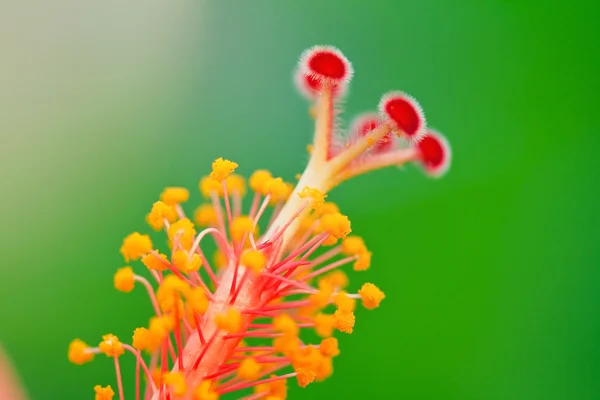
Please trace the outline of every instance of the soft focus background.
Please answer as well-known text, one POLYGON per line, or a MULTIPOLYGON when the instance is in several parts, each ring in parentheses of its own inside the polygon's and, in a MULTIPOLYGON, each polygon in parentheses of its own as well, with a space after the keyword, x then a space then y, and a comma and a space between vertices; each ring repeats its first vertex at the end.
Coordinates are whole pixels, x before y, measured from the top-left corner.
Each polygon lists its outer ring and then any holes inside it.
MULTIPOLYGON (((359 309, 355 334, 341 337, 342 355, 336 360, 334 377, 302 391, 294 387, 289 398, 532 399, 600 399, 600 263, 597 194, 598 165, 599 9, 593 1, 557 3, 537 0, 307 1, 90 1, 58 0, 50 2, 4 2, 0 7, 0 168, 1 186, 0 341, 13 358, 32 399, 92 399, 94 384, 115 384, 112 362, 102 357, 82 368, 67 363, 67 345, 74 336, 95 344, 107 330, 127 339, 134 327, 146 323, 150 311, 142 289, 127 295, 112 289, 112 273, 124 264, 117 249, 128 232, 145 228, 144 215, 165 185, 183 185, 194 189, 193 201, 200 201, 196 183, 219 155, 239 161, 242 174, 264 167, 291 180, 304 166, 311 127, 306 104, 294 91, 290 74, 301 51, 314 44, 335 44, 353 61, 356 71, 344 117, 375 108, 382 92, 402 88, 417 97, 425 108, 430 125, 444 131, 453 145, 455 163, 446 179, 435 181, 424 177, 416 167, 382 171, 354 181, 330 193, 374 252, 373 268, 355 279, 356 286, 365 280, 378 282, 389 297, 374 313, 359 309)), ((131 394, 133 364, 127 362, 125 383, 131 394)))

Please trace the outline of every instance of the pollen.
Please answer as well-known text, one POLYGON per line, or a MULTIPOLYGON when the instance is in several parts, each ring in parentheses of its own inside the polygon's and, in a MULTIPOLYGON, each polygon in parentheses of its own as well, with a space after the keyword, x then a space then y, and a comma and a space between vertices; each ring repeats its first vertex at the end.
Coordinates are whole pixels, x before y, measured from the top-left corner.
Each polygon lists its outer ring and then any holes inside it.
POLYGON ((121 247, 120 251, 124 258, 126 262, 140 259, 144 255, 148 253, 152 250, 152 243, 148 235, 143 235, 137 232, 136 232, 129 235, 125 238, 121 247))
POLYGON ((235 218, 232 222, 230 226, 230 231, 233 241, 239 242, 243 240, 245 236, 251 233, 255 232, 255 228, 254 221, 250 217, 246 216, 242 216, 235 218))
POLYGON ((304 368, 300 368, 296 371, 297 373, 297 378, 298 384, 302 387, 306 387, 306 386, 314 381, 316 377, 315 373, 311 370, 304 368))
POLYGON ((210 199, 213 194, 219 196, 223 196, 223 188, 221 183, 215 180, 209 176, 205 176, 200 180, 199 187, 201 194, 206 198, 210 199))
POLYGON ((229 333, 236 333, 240 331, 242 327, 242 317, 239 311, 234 308, 229 308, 225 313, 217 315, 215 319, 215 322, 218 328, 225 331, 229 333))
POLYGON ((131 267, 128 266, 118 269, 114 276, 114 285, 117 290, 124 292, 129 292, 133 290, 134 286, 134 275, 133 271, 131 267))
POLYGON ((353 328, 355 323, 355 317, 353 312, 345 312, 340 310, 336 310, 333 316, 334 320, 334 327, 340 331, 346 333, 350 334, 353 332, 353 328))
POLYGON ((194 224, 187 218, 183 218, 171 225, 168 230, 168 235, 171 242, 175 242, 176 238, 178 241, 180 246, 186 249, 190 249, 195 238, 196 232, 194 228, 194 224))
POLYGON ((193 288, 189 294, 187 300, 187 304, 191 311, 195 313, 201 314, 205 313, 207 309, 209 304, 205 292, 202 288, 193 288))
POLYGON ((132 338, 132 346, 136 349, 140 351, 145 350, 150 348, 152 343, 152 337, 150 331, 145 328, 141 327, 135 329, 132 338))
POLYGON ((79 339, 75 339, 70 343, 68 351, 68 358, 70 362, 76 364, 81 365, 88 362, 92 361, 94 357, 94 353, 89 350, 89 347, 86 343, 79 339))
POLYGON ((108 334, 103 336, 102 342, 100 342, 99 347, 100 351, 109 357, 117 357, 121 356, 124 352, 123 344, 119 340, 114 334, 108 334))
MULTIPOLYGON (((287 381, 282 379, 283 380, 277 380, 255 386, 254 393, 269 393, 267 399, 270 397, 280 400, 285 400, 287 397, 287 381)), ((275 378, 277 375, 271 375, 270 378, 275 378)))
POLYGON ((214 208, 211 204, 203 204, 197 208, 194 214, 194 220, 197 226, 202 227, 207 227, 216 225, 217 221, 217 216, 216 212, 214 208))
POLYGON ((202 264, 202 260, 198 254, 194 253, 190 255, 185 251, 180 249, 173 252, 173 263, 182 273, 188 274, 193 271, 198 271, 202 264))
POLYGON ((281 314, 273 319, 273 326, 275 331, 283 333, 287 335, 298 336, 298 327, 295 321, 287 314, 281 314))
POLYGON ((99 386, 101 385, 97 385, 94 387, 95 395, 95 400, 112 400, 114 395, 115 394, 110 385, 108 385, 105 387, 99 386))
POLYGON ((251 250, 246 252, 242 256, 241 263, 246 267, 253 271, 253 272, 258 274, 265 267, 267 259, 263 252, 256 250, 251 250))
POLYGON ((314 318, 315 331, 319 336, 324 337, 328 337, 332 336, 336 320, 333 315, 329 315, 321 313, 318 313, 314 318))
POLYGON ((158 253, 150 253, 145 255, 142 259, 142 263, 150 270, 159 271, 163 271, 167 269, 169 264, 166 255, 158 253))
POLYGON ((263 194, 267 192, 266 185, 269 180, 273 178, 271 173, 266 170, 257 170, 251 175, 250 179, 249 184, 251 188, 254 192, 263 194))
POLYGON ((259 378, 261 374, 261 365, 254 358, 250 357, 243 360, 238 367, 237 374, 240 378, 250 380, 255 380, 259 378))
POLYGON ((182 373, 178 372, 172 372, 164 375, 164 381, 167 386, 169 386, 173 394, 178 397, 183 397, 187 392, 187 387, 185 378, 182 373))
POLYGON ((351 225, 349 219, 345 216, 339 213, 335 213, 331 214, 326 214, 321 217, 321 229, 326 232, 333 237, 337 239, 342 239, 346 237, 351 231, 351 225))
POLYGON ((325 285, 329 286, 333 288, 341 289, 346 287, 349 283, 349 279, 347 274, 340 270, 336 270, 324 276, 324 277, 319 280, 319 285, 321 286, 325 285))
POLYGON ((297 336, 290 334, 283 334, 285 335, 275 338, 273 342, 273 346, 276 351, 281 353, 289 357, 296 352, 299 348, 299 339, 297 336))
POLYGON ((335 338, 331 337, 322 340, 319 349, 322 355, 326 357, 334 357, 340 354, 340 351, 338 347, 338 340, 335 338))
POLYGON ((241 176, 236 174, 232 174, 227 177, 226 182, 226 188, 229 193, 235 193, 241 197, 244 197, 246 193, 246 186, 245 179, 241 176))
POLYGON ((178 204, 187 202, 189 198, 189 192, 186 188, 176 187, 169 187, 164 190, 160 196, 160 200, 164 203, 172 206, 178 204))
POLYGON ((358 254, 358 257, 356 261, 353 266, 353 267, 355 271, 364 271, 370 268, 372 253, 367 251, 358 254))
POLYGON ((147 217, 147 222, 155 231, 159 231, 165 227, 165 222, 166 220, 169 224, 175 222, 177 216, 172 204, 169 205, 161 201, 159 201, 154 203, 152 208, 150 212, 147 217))
POLYGON ((333 297, 333 301, 336 306, 340 311, 345 312, 350 312, 354 311, 356 305, 356 301, 348 296, 344 291, 338 293, 333 297))
POLYGON ((319 210, 323 205, 327 196, 327 195, 323 194, 320 190, 314 188, 304 187, 302 191, 297 194, 302 198, 308 198, 312 200, 311 207, 315 210, 319 210))
POLYGON ((200 384, 193 392, 192 396, 193 400, 219 400, 219 394, 213 390, 213 382, 209 380, 203 380, 200 384))
POLYGON ((385 297, 385 295, 378 287, 371 283, 365 283, 362 287, 358 292, 362 300, 363 306, 368 309, 372 309, 377 308, 385 297))
POLYGON ((221 182, 225 181, 235 170, 238 166, 238 164, 234 162, 220 158, 219 158, 213 162, 212 167, 212 171, 209 177, 216 181, 221 182))
POLYGON ((347 255, 356 255, 367 252, 367 248, 362 238, 358 236, 349 236, 345 238, 342 242, 342 252, 347 255))

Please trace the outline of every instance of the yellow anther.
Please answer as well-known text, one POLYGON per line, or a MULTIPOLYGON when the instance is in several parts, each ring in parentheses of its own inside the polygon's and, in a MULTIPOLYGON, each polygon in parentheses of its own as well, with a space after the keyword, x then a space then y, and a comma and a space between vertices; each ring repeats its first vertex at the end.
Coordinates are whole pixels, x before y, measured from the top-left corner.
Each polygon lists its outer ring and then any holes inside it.
POLYGON ((273 346, 276 351, 283 354, 288 357, 298 350, 300 344, 297 336, 289 334, 285 334, 282 336, 276 337, 273 341, 273 346))
MULTIPOLYGON (((256 393, 267 393, 270 395, 265 398, 267 399, 272 398, 281 400, 285 400, 287 397, 287 379, 279 379, 281 380, 276 380, 269 383, 257 385, 255 386, 254 391, 256 393)), ((270 378, 274 378, 277 375, 271 375, 270 378)))
POLYGON ((327 195, 323 193, 319 190, 314 188, 304 187, 298 194, 300 198, 308 198, 312 200, 311 207, 315 210, 319 210, 323 205, 327 196, 327 195))
POLYGON ((165 219, 170 224, 176 221, 177 215, 173 206, 160 201, 154 203, 150 212, 147 216, 147 222, 155 231, 159 231, 165 227, 165 219))
POLYGON ((330 286, 337 289, 345 288, 349 282, 348 276, 342 271, 338 269, 326 275, 319 279, 319 286, 326 285, 330 286))
POLYGON ((144 255, 148 253, 152 250, 152 243, 148 235, 142 235, 138 232, 134 232, 125 238, 121 247, 120 251, 124 258, 126 262, 133 260, 138 260, 144 255))
POLYGON ((234 162, 220 158, 219 158, 213 162, 212 167, 212 171, 210 175, 212 179, 219 182, 223 182, 226 178, 232 174, 238 166, 238 164, 234 162))
POLYGON ((193 400, 219 400, 219 394, 213 390, 213 382, 209 380, 205 380, 200 383, 200 385, 194 389, 192 396, 193 400))
POLYGON ((346 237, 351 231, 351 225, 349 219, 345 216, 339 213, 334 213, 332 214, 326 214, 321 217, 320 224, 321 229, 326 232, 333 237, 337 239, 342 239, 346 237))
POLYGON ((218 250, 216 250, 213 256, 213 261, 217 268, 221 269, 226 267, 228 262, 228 260, 226 256, 222 251, 218 250))
POLYGON ((206 294, 203 289, 199 287, 194 287, 191 291, 187 299, 187 303, 192 312, 199 314, 204 314, 207 309, 209 304, 207 299, 206 294))
POLYGON ((362 271, 366 270, 370 268, 371 260, 372 253, 367 251, 359 254, 358 253, 358 258, 353 265, 353 269, 356 271, 362 271))
POLYGON ((355 317, 353 312, 345 312, 340 310, 336 310, 333 316, 334 318, 334 327, 340 331, 346 333, 350 334, 353 332, 353 328, 355 323, 355 317))
POLYGON ((231 174, 226 180, 226 186, 228 193, 237 193, 241 197, 245 196, 246 192, 246 186, 244 178, 239 175, 235 174, 231 174))
POLYGON ((98 346, 101 352, 105 354, 109 357, 118 357, 124 353, 124 349, 122 344, 116 336, 112 334, 103 335, 103 339, 98 346))
POLYGON ((191 289, 189 284, 176 276, 171 274, 172 275, 167 275, 159 287, 156 293, 156 298, 161 309, 165 312, 172 312, 177 311, 180 316, 183 314, 183 304, 182 297, 187 297, 190 293, 191 289))
POLYGON ((237 370, 237 374, 239 378, 253 381, 258 379, 261 375, 261 365, 254 358, 250 357, 243 360, 240 364, 237 370))
POLYGON ((253 272, 258 274, 265 267, 267 259, 263 252, 256 250, 250 250, 243 253, 241 260, 241 264, 246 267, 253 271, 253 272))
POLYGON ((385 297, 385 295, 378 287, 371 283, 365 283, 362 287, 358 292, 362 300, 363 306, 368 309, 372 309, 377 308, 385 297))
POLYGON ((321 356, 319 360, 314 367, 315 376, 317 381, 322 381, 332 375, 333 371, 333 365, 331 357, 327 357, 321 356))
POLYGON ((151 340, 146 350, 151 351, 156 350, 160 346, 170 333, 174 327, 174 318, 164 315, 160 317, 151 317, 148 330, 150 333, 150 338, 151 340))
POLYGON ((270 178, 263 186, 263 195, 270 195, 271 197, 270 203, 273 204, 287 200, 290 194, 290 189, 287 183, 286 183, 280 178, 270 178))
POLYGON ((273 327, 276 332, 280 332, 289 335, 297 336, 299 330, 295 320, 286 314, 281 314, 274 318, 273 319, 273 327))
POLYGON ((147 350, 152 347, 152 336, 150 331, 145 328, 141 327, 135 329, 132 336, 132 346, 136 349, 140 351, 147 350))
POLYGON ((319 336, 324 337, 328 337, 332 336, 335 322, 335 319, 333 315, 329 315, 320 313, 314 317, 313 321, 315 325, 315 331, 319 336))
POLYGON ((170 372, 164 375, 164 381, 165 385, 169 386, 169 387, 173 394, 177 397, 182 397, 186 395, 187 389, 186 381, 184 375, 180 372, 170 372))
POLYGON ((128 266, 118 269, 114 276, 114 285, 117 290, 124 292, 129 292, 133 290, 135 281, 134 279, 134 275, 133 271, 131 267, 128 266))
POLYGON ((167 187, 162 193, 160 197, 161 201, 168 205, 174 205, 187 202, 189 198, 189 192, 186 188, 176 187, 167 187))
POLYGON ((254 222, 253 219, 247 216, 240 216, 233 219, 230 226, 230 233, 233 240, 239 242, 243 240, 244 236, 249 234, 253 232, 256 234, 257 230, 254 226, 254 222))
POLYGON ((339 213, 340 211, 338 207, 335 203, 331 202, 324 202, 322 207, 316 212, 316 215, 321 215, 339 213))
POLYGON ((208 176, 201 178, 199 185, 200 191, 205 198, 211 198, 214 193, 218 196, 223 196, 223 188, 221 183, 215 180, 208 176))
POLYGON ((108 385, 105 387, 99 386, 101 385, 97 385, 94 387, 95 395, 95 400, 112 400, 114 395, 115 394, 110 385, 108 385))
POLYGON ((151 252, 142 258, 142 262, 149 270, 162 271, 167 270, 169 263, 167 259, 166 255, 158 253, 151 252))
POLYGON ((170 226, 168 230, 168 235, 171 243, 178 241, 180 246, 185 249, 191 249, 191 247, 195 238, 196 232, 194 225, 189 219, 185 218, 181 219, 170 226))
POLYGON ((322 339, 319 349, 322 355, 326 357, 334 357, 340 354, 340 351, 338 345, 338 340, 335 338, 331 337, 331 338, 322 339))
POLYGON ((218 328, 225 331, 229 333, 235 333, 239 332, 242 328, 242 317, 240 313, 237 309, 233 308, 229 308, 225 313, 217 315, 215 318, 215 322, 218 328))
POLYGON ((92 361, 94 357, 94 353, 89 350, 89 347, 86 343, 79 339, 74 339, 70 344, 68 350, 68 358, 70 362, 76 364, 81 365, 88 362, 92 361))
POLYGON ((194 218, 196 225, 200 227, 204 227, 215 226, 217 223, 217 215, 214 208, 211 204, 201 204, 196 210, 194 214, 194 218))
POLYGON ((361 237, 352 235, 345 238, 342 242, 342 247, 341 249, 343 254, 348 255, 356 255, 367 252, 367 248, 362 238, 361 237))
POLYGON ((356 305, 356 301, 348 296, 346 292, 338 292, 333 298, 334 303, 340 311, 345 312, 350 312, 354 311, 356 305))
POLYGON ((202 265, 202 261, 200 257, 197 253, 193 253, 190 257, 186 251, 179 249, 174 252, 173 257, 173 263, 182 273, 188 274, 193 271, 197 271, 202 265))
POLYGON ((312 370, 304 368, 300 368, 295 372, 297 372, 297 376, 296 376, 299 386, 304 387, 311 383, 315 380, 316 376, 316 375, 312 370))
POLYGON ((306 148, 308 153, 308 154, 312 154, 313 150, 313 146, 312 144, 308 144, 306 148))
POLYGON ((317 308, 322 308, 326 306, 329 302, 332 295, 334 291, 332 286, 326 282, 320 281, 319 290, 317 294, 312 294, 309 298, 311 305, 317 308))
POLYGON ((266 192, 265 187, 266 183, 273 177, 270 172, 266 170, 257 170, 251 175, 249 183, 250 187, 253 191, 258 193, 262 193, 266 192))

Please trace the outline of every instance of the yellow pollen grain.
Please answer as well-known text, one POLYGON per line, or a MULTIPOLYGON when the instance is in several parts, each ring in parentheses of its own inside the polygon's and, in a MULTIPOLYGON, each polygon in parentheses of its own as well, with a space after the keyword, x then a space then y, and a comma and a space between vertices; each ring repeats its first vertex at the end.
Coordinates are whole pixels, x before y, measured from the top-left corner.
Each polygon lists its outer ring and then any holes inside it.
POLYGON ((134 275, 133 271, 131 267, 128 266, 118 269, 114 276, 114 285, 117 290, 124 292, 129 292, 133 290, 135 281, 134 279, 134 275))
POLYGON ((368 309, 372 309, 377 308, 385 297, 385 295, 378 287, 371 283, 365 283, 362 287, 358 292, 361 298, 363 306, 368 309))
POLYGON ((218 182, 222 182, 229 176, 233 173, 238 166, 238 164, 229 160, 226 160, 222 158, 219 158, 213 162, 212 167, 212 171, 209 177, 218 182))

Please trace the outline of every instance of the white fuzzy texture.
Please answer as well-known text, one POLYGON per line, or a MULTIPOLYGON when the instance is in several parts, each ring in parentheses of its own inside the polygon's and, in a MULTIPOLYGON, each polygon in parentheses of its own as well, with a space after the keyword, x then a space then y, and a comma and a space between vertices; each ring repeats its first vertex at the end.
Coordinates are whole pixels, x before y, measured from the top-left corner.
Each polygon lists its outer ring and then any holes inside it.
POLYGON ((411 105, 414 109, 418 117, 418 126, 415 134, 411 135, 404 134, 410 142, 416 143, 427 133, 426 118, 423 109, 415 98, 404 92, 400 91, 392 91, 383 95, 380 101, 378 109, 382 117, 389 119, 389 116, 386 111, 387 106, 390 101, 398 99, 402 99, 411 105))
POLYGON ((435 178, 439 178, 445 175, 449 169, 451 164, 452 154, 451 148, 449 143, 447 139, 439 132, 430 128, 427 133, 427 136, 431 136, 437 139, 440 143, 443 150, 443 156, 441 165, 435 168, 428 167, 423 165, 425 172, 428 176, 435 178))
POLYGON ((353 78, 354 72, 351 62, 346 58, 340 50, 335 47, 331 46, 317 45, 305 50, 302 54, 299 61, 299 67, 302 72, 303 73, 321 81, 327 79, 333 83, 348 83, 353 78), (338 57, 342 61, 345 66, 346 73, 344 77, 340 79, 332 79, 324 76, 310 68, 310 61, 316 54, 323 52, 330 53, 338 57))

